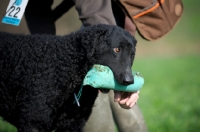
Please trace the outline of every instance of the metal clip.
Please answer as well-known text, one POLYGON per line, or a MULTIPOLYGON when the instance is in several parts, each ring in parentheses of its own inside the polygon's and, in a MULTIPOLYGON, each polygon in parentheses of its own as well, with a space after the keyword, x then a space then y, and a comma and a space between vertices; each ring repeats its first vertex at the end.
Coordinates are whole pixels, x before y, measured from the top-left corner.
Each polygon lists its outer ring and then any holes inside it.
POLYGON ((74 96, 77 106, 80 107, 80 104, 77 97, 75 93, 74 92, 74 96))

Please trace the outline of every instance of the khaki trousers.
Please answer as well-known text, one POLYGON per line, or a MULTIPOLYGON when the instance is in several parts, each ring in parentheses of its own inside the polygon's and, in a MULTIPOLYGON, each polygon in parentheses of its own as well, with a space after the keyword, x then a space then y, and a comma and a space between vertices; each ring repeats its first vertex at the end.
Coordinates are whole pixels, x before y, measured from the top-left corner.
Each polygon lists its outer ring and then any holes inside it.
POLYGON ((84 132, 116 132, 116 129, 115 124, 120 132, 146 132, 148 131, 142 114, 137 104, 132 109, 128 110, 121 108, 118 103, 114 102, 114 96, 113 91, 110 91, 109 94, 105 94, 99 93, 98 99, 97 97, 93 110, 93 111, 91 115, 84 128, 84 132))

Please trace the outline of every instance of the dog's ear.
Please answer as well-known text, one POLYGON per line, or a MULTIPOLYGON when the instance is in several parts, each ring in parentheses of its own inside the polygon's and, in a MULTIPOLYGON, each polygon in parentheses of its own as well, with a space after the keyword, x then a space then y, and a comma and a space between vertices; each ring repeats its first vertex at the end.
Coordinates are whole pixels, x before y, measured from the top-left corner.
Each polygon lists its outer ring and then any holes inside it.
POLYGON ((83 35, 87 35, 81 38, 85 40, 82 40, 83 44, 82 42, 84 48, 86 49, 87 54, 87 58, 92 58, 96 50, 100 48, 101 50, 100 46, 103 46, 106 41, 108 37, 111 32, 111 27, 110 27, 107 25, 96 25, 91 28, 90 32, 86 32, 88 33, 83 35))

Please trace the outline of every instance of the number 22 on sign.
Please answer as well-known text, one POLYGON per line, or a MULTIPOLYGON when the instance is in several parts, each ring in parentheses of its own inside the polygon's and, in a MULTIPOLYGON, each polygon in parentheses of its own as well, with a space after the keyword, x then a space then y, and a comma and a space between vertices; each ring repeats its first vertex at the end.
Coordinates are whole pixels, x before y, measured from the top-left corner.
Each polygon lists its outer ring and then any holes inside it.
POLYGON ((9 24, 17 26, 19 25, 23 15, 28 2, 28 0, 10 0, 9 4, 7 8, 6 13, 2 20, 2 23, 9 24))

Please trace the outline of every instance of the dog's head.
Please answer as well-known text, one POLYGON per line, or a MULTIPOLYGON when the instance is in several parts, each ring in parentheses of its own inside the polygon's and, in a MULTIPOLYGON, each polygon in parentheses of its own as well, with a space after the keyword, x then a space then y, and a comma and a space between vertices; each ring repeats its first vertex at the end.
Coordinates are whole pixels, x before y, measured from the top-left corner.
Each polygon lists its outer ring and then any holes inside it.
POLYGON ((129 34, 128 32, 121 28, 116 26, 102 25, 97 25, 92 27, 94 31, 93 30, 92 42, 92 46, 91 44, 89 49, 88 47, 88 57, 92 60, 94 64, 99 64, 107 66, 113 71, 115 79, 117 80, 117 82, 123 85, 128 85, 134 83, 131 67, 132 67, 133 62, 135 54, 135 50, 136 42, 137 42, 134 37, 129 34))

